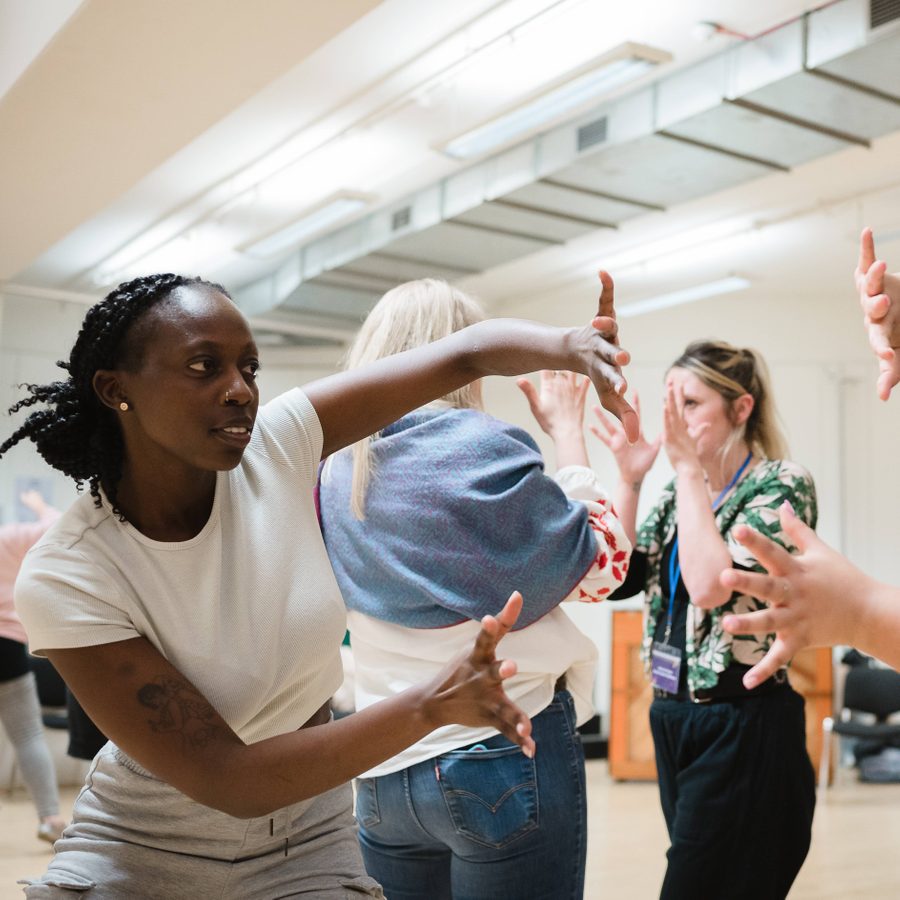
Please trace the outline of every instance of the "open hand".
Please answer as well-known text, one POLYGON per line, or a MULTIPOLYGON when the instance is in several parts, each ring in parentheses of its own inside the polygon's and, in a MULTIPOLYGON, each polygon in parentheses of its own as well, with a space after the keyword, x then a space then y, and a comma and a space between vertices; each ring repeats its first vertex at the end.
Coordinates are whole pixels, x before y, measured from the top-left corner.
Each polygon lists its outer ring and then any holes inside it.
POLYGON ((589 379, 580 377, 575 373, 550 370, 541 370, 540 375, 540 391, 536 389, 528 378, 517 378, 517 384, 527 398, 531 411, 542 430, 554 438, 561 433, 581 432, 583 425, 585 399, 591 383, 589 379))
POLYGON ((779 545, 744 525, 735 527, 732 534, 766 568, 768 575, 729 568, 721 573, 720 582, 730 590, 747 594, 769 603, 769 609, 738 615, 726 615, 723 619, 723 629, 734 635, 775 633, 776 637, 764 658, 744 675, 744 684, 749 689, 764 681, 789 662, 797 652, 806 647, 856 643, 855 632, 858 616, 854 599, 860 596, 869 578, 824 542, 784 503, 779 511, 783 532, 799 550, 793 555, 779 545))
POLYGON ((594 406, 593 411, 599 422, 601 427, 591 425, 590 430, 613 454, 622 480, 628 484, 640 484, 655 462, 661 445, 661 436, 657 436, 651 443, 647 441, 643 432, 640 416, 640 400, 637 392, 632 393, 633 406, 638 417, 638 433, 635 441, 629 442, 621 426, 613 423, 603 412, 602 407, 594 406))
POLYGON ((666 387, 664 406, 662 442, 672 466, 676 471, 685 466, 700 467, 696 444, 697 440, 708 426, 704 425, 694 430, 689 429, 684 419, 684 400, 683 389, 669 382, 666 387))
POLYGON ((531 735, 531 722, 522 710, 509 700, 502 687, 502 681, 515 674, 518 669, 512 660, 497 660, 496 649, 499 641, 514 625, 522 609, 522 595, 515 591, 497 616, 484 616, 473 649, 447 666, 426 689, 426 709, 436 727, 449 724, 492 727, 520 746, 527 756, 534 757, 535 745, 531 735))
POLYGON ((879 398, 887 401, 893 387, 900 382, 900 274, 887 274, 885 262, 875 259, 874 237, 871 229, 865 228, 861 234, 859 259, 854 273, 855 282, 864 316, 864 323, 870 345, 878 360, 879 374, 876 386, 879 398))

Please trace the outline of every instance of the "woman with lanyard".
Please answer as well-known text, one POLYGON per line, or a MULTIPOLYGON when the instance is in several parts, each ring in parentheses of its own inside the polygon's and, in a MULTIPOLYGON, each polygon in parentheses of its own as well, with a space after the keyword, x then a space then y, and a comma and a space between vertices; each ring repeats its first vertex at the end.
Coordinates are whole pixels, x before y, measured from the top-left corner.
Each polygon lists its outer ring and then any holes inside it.
POLYGON ((636 534, 635 521, 641 483, 656 457, 661 441, 632 443, 597 410, 603 429, 591 429, 613 451, 620 473, 615 508, 635 548, 626 581, 610 599, 620 599, 645 591, 643 655, 655 696, 650 711, 662 806, 671 842, 662 898, 784 898, 808 852, 815 799, 813 771, 806 751, 803 699, 791 689, 784 669, 749 691, 741 678, 766 653, 770 636, 734 638, 722 629, 724 616, 761 609, 762 603, 722 586, 718 576, 728 567, 763 572, 757 560, 732 536, 736 526, 747 525, 784 545, 778 509, 787 502, 810 527, 816 524, 816 501, 813 480, 801 466, 783 459, 784 441, 778 430, 765 365, 756 353, 721 342, 704 341, 691 343, 667 373, 662 442, 676 475, 636 534), (761 837, 768 848, 762 857, 748 851, 761 837))

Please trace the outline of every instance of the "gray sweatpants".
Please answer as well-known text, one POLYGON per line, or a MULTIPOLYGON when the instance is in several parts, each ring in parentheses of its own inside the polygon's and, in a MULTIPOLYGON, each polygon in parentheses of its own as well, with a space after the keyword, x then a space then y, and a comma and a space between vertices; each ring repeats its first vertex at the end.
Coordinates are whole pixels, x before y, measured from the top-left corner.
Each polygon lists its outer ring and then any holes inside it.
POLYGON ((95 759, 74 808, 73 821, 55 847, 56 855, 41 880, 23 881, 26 897, 38 900, 83 897, 87 900, 205 900, 275 900, 279 898, 384 898, 379 885, 364 872, 351 806, 351 789, 348 784, 261 818, 242 820, 197 803, 137 765, 110 742, 95 759))
POLYGON ((23 779, 32 797, 39 819, 59 814, 59 798, 56 774, 51 753, 46 741, 35 677, 31 671, 22 676, 0 683, 0 720, 14 749, 23 779))

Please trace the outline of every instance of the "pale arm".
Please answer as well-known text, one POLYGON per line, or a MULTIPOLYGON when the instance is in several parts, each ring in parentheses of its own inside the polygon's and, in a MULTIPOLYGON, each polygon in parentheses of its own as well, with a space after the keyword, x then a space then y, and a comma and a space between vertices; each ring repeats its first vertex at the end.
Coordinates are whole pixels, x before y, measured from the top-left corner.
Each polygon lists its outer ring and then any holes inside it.
POLYGON ((676 502, 679 543, 678 552, 682 580, 693 604, 701 608, 710 609, 724 604, 732 594, 720 583, 719 576, 723 568, 731 564, 731 556, 727 546, 718 529, 706 485, 705 476, 695 449, 695 442, 699 434, 690 434, 685 424, 682 413, 683 398, 676 398, 673 386, 668 385, 663 420, 663 443, 676 474, 676 502))
POLYGON ((640 421, 640 400, 636 391, 633 395, 633 402, 639 421, 639 430, 636 438, 629 442, 621 426, 612 423, 599 407, 594 407, 594 412, 601 427, 591 425, 591 432, 613 453, 619 472, 619 478, 613 496, 616 513, 632 546, 636 545, 636 519, 641 487, 644 479, 656 460, 661 443, 661 436, 657 436, 651 443, 646 440, 640 421))
POLYGON ((745 675, 744 682, 749 689, 765 680, 786 664, 803 648, 841 644, 853 646, 900 669, 900 589, 875 581, 822 541, 785 503, 779 510, 783 531, 799 551, 793 555, 774 542, 745 526, 735 527, 734 535, 768 571, 766 575, 727 568, 719 575, 727 589, 754 596, 770 604, 770 608, 747 614, 726 616, 723 620, 724 629, 733 634, 777 634, 765 658, 745 675))
POLYGON ((722 570, 733 563, 726 543, 719 532, 708 494, 702 469, 693 470, 689 469, 676 470, 676 492, 677 520, 679 540, 678 551, 682 578, 692 603, 700 608, 709 609, 721 606, 731 597, 731 593, 720 583, 719 576, 722 570))
POLYGON ((313 382, 304 388, 317 414, 324 433, 323 457, 378 431, 401 416, 472 381, 488 375, 519 375, 541 369, 567 370, 586 375, 593 381, 603 405, 621 420, 627 432, 637 437, 637 416, 623 396, 626 384, 619 367, 626 364, 630 356, 615 343, 617 328, 614 317, 613 284, 607 273, 601 273, 602 290, 598 313, 589 327, 562 329, 517 319, 495 319, 479 323, 431 344, 388 357, 374 363, 313 382))
POLYGON ((531 755, 534 750, 528 718, 506 698, 501 681, 516 672, 515 663, 495 659, 496 644, 514 623, 521 609, 521 596, 515 593, 497 617, 486 616, 472 652, 448 666, 432 681, 329 724, 301 729, 246 746, 211 706, 205 697, 143 637, 79 649, 47 650, 47 654, 90 717, 113 742, 150 772, 199 802, 240 818, 256 817, 336 787, 421 739, 436 727, 454 723, 495 727, 531 755))

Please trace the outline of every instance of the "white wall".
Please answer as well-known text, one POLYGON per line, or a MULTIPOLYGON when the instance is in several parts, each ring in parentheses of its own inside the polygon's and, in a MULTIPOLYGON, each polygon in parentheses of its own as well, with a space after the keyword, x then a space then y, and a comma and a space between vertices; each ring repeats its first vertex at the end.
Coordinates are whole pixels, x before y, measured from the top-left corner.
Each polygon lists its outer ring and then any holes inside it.
MULTIPOLYGON (((56 361, 67 357, 87 307, 77 303, 37 300, 6 295, 0 298, 0 442, 5 441, 24 420, 30 410, 23 410, 11 418, 7 413, 9 407, 28 393, 17 385, 25 383, 43 383, 64 378, 67 374, 55 365, 56 361)), ((26 440, 8 452, 0 461, 0 522, 15 521, 15 497, 17 480, 21 478, 39 478, 49 486, 48 501, 61 508, 68 506, 77 495, 72 481, 51 469, 39 456, 30 441, 26 440)))

